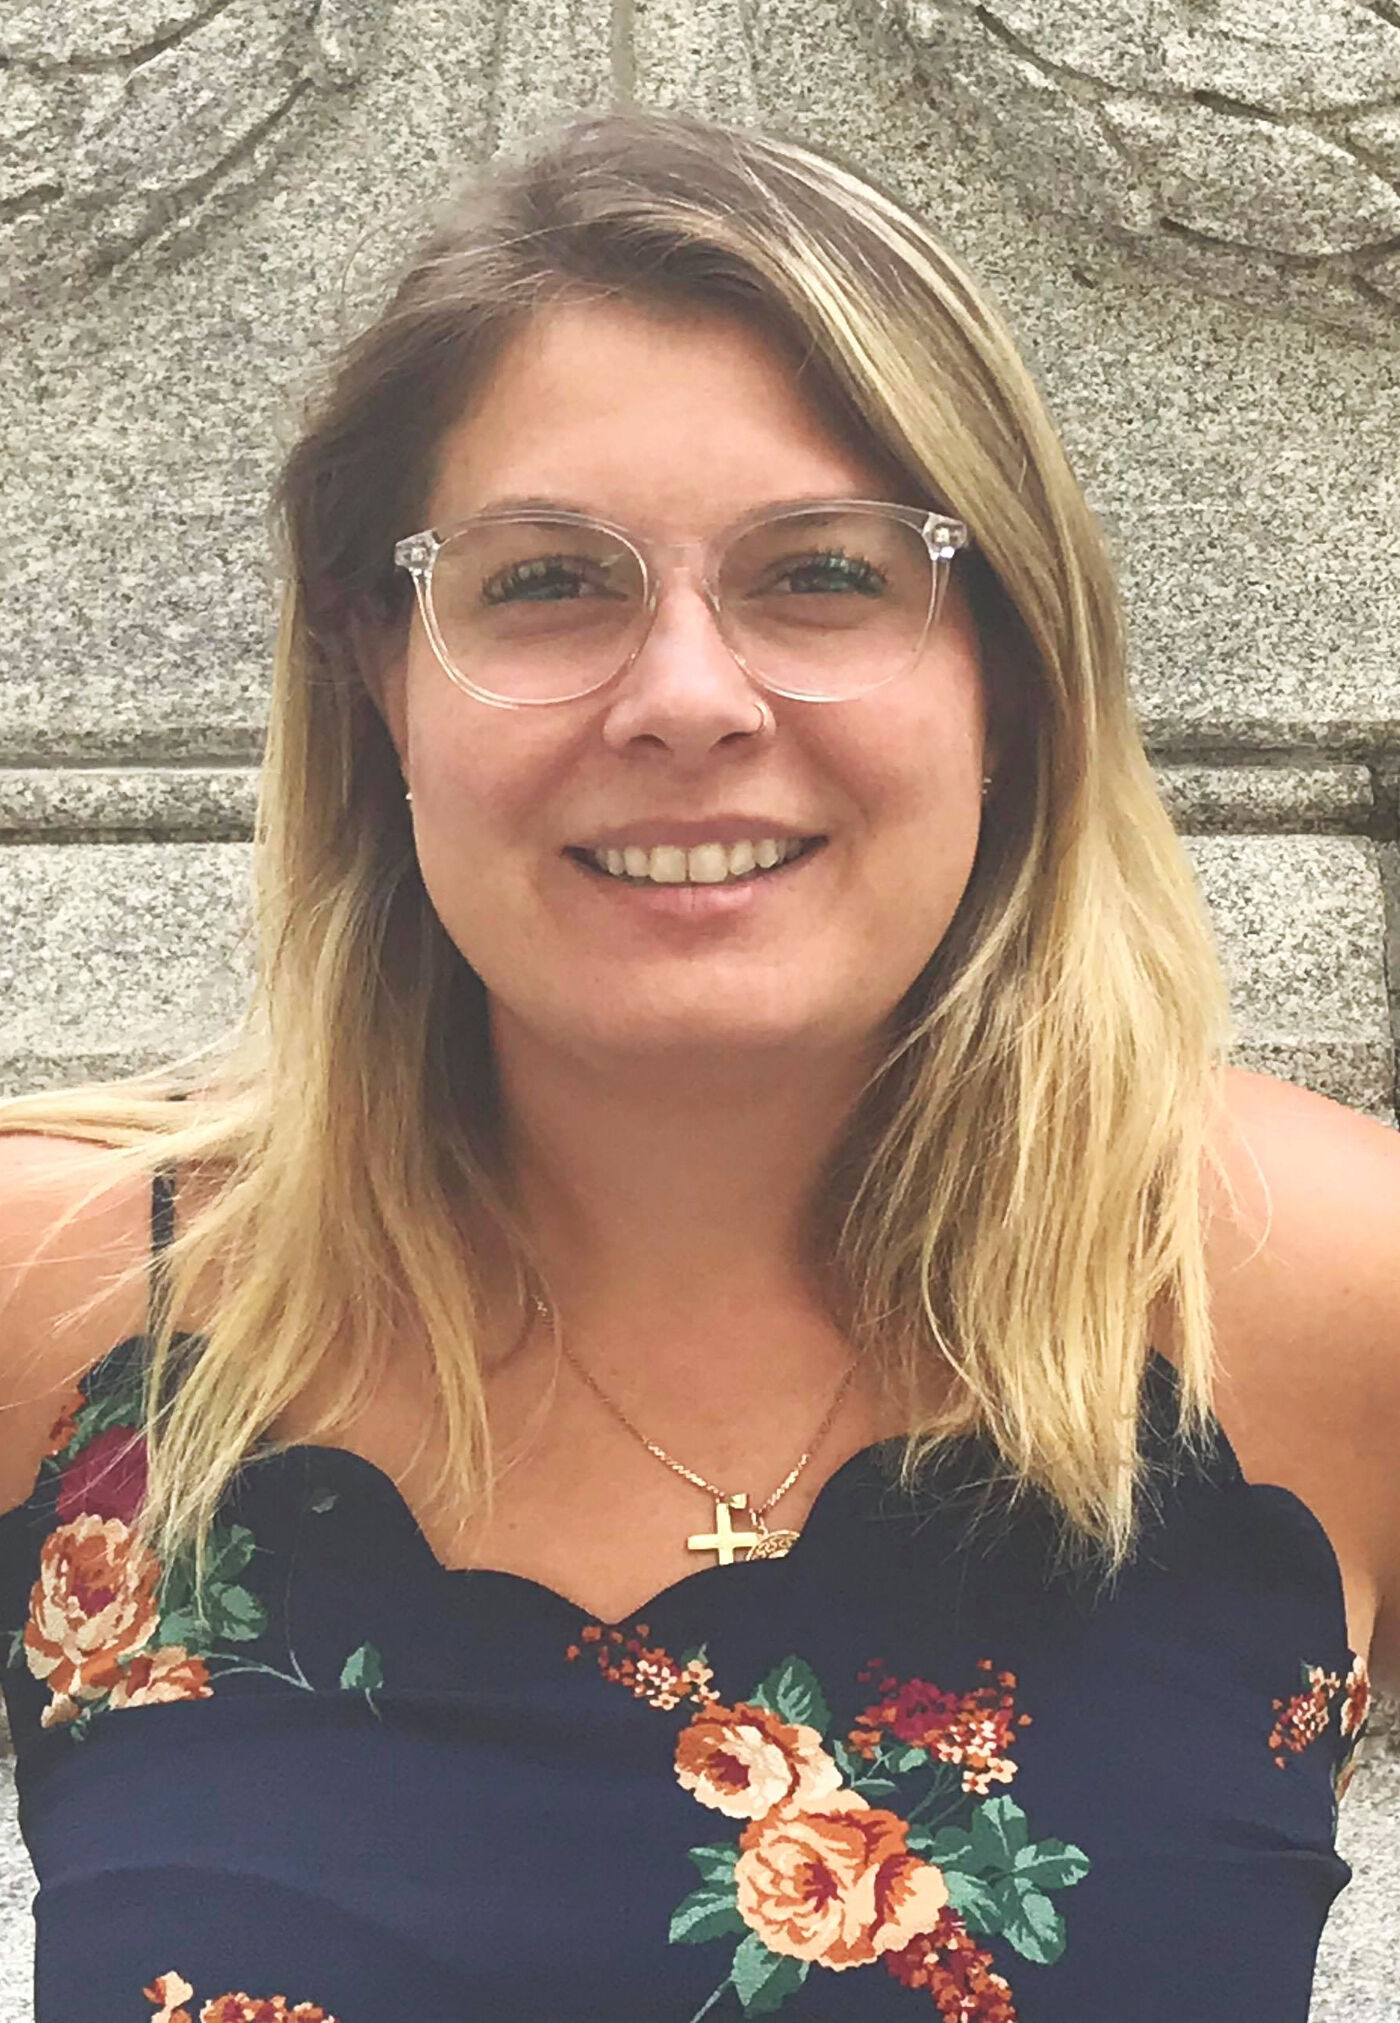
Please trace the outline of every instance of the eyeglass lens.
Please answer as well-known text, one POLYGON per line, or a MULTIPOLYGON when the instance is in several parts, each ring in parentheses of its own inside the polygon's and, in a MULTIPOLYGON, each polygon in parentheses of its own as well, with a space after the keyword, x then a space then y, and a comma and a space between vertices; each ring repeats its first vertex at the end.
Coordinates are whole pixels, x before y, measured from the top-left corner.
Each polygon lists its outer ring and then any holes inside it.
MULTIPOLYGON (((937 570, 919 529, 870 511, 816 509, 761 521, 740 532, 725 549, 716 572, 720 630, 727 643, 754 676, 787 694, 823 699, 855 695, 907 669, 921 650, 932 616, 937 570)), ((434 559, 430 599, 440 650, 452 668, 473 686, 501 699, 538 702, 576 698, 607 682, 638 646, 648 624, 643 570, 633 550, 599 526, 524 519, 473 524, 448 538, 434 559)))

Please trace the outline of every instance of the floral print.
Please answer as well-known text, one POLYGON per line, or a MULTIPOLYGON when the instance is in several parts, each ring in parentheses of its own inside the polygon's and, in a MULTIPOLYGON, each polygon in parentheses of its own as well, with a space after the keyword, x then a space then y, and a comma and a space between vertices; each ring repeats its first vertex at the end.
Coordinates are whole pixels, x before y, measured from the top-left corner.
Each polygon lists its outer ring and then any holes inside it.
POLYGON ((1014 1743, 1031 1718, 1016 1709, 1016 1675, 979 1659, 983 1680, 958 1693, 921 1679, 900 1679, 878 1660, 856 1675, 867 1699, 842 1734, 813 1668, 791 1655, 740 1701, 721 1700, 704 1650, 674 1659, 639 1622, 631 1630, 588 1623, 564 1654, 571 1662, 590 1655, 602 1677, 660 1711, 689 1708, 673 1757, 677 1782, 710 1811, 744 1823, 737 1839, 689 1850, 702 1882, 673 1912, 669 1936, 674 1944, 737 1940, 728 1972, 689 2023, 700 2023, 731 1991, 746 2016, 770 2013, 798 1989, 814 1967, 837 1973, 878 1964, 903 1986, 926 1995, 947 2023, 1017 2023, 1012 1988, 981 1939, 995 1939, 1037 1965, 1053 1964, 1067 1943, 1064 1920, 1050 1893, 1080 1882, 1091 1864, 1081 1850, 1059 1840, 1032 1841, 1025 1813, 1007 1796, 986 1794, 1015 1777, 1014 1743))
MULTIPOLYGON (((204 2003, 199 2012, 198 2023, 337 2023, 337 2019, 322 2007, 309 2001, 288 2005, 285 1996, 255 1997, 239 1992, 220 1995, 204 2003)), ((182 2005, 195 1999, 193 1988, 181 1975, 172 1972, 160 1975, 142 1991, 147 2000, 161 2004, 150 2023, 192 2023, 191 2012, 182 2005)))
POLYGON ((817 1963, 837 1971, 868 1964, 884 1952, 903 1947, 934 1924, 949 1898, 948 1886, 940 1870, 907 1850, 907 1824, 890 1811, 873 1807, 853 1791, 841 1789, 814 1808, 790 1801, 751 1823, 742 1834, 734 1875, 737 1908, 744 1921, 773 1953, 817 1963))
MULTIPOLYGON (((286 1669, 253 1659, 241 1648, 264 1638, 269 1620, 264 1602, 242 1578, 258 1550, 250 1530, 237 1524, 215 1525, 208 1538, 205 1585, 197 1597, 190 1565, 162 1566, 137 1529, 147 1484, 142 1374, 134 1358, 124 1362, 114 1354, 93 1368, 65 1401, 49 1436, 38 1487, 49 1486, 57 1524, 43 1541, 26 1621, 15 1636, 10 1656, 50 1689, 40 1725, 83 1737, 96 1713, 212 1696, 217 1678, 257 1672, 299 1690, 315 1690, 290 1649, 286 1669)), ((339 1688, 371 1694, 383 1681, 377 1648, 364 1643, 345 1660, 339 1688)), ((237 2023, 231 2010, 216 2023, 237 2023)))
POLYGON ((675 1767, 678 1781, 703 1803, 736 1818, 760 1820, 778 1805, 810 1806, 836 1793, 842 1782, 841 1774, 813 1728, 785 1723, 765 1707, 741 1704, 729 1709, 715 1701, 696 1714, 678 1742, 675 1767))
POLYGON ((928 1990, 939 2015, 949 2023, 962 2023, 962 2019, 977 2018, 983 2023, 1016 2023, 1009 1983, 995 1971, 990 1953, 978 1946, 956 1914, 946 1912, 930 1932, 921 1935, 901 1952, 886 1957, 886 1969, 906 1987, 928 1990))
MULTIPOLYGON (((881 1675, 883 1668, 875 1664, 860 1676, 875 1682, 882 1697, 861 1713, 851 1736, 852 1751, 870 1761, 888 1736, 962 1769, 962 1789, 985 1795, 993 1783, 1010 1783, 1016 1768, 1008 1753, 1017 1727, 1030 1725, 1030 1715, 1016 1715, 1014 1700, 1015 1676, 1009 1672, 998 1673, 995 1681, 958 1696, 918 1679, 903 1683, 881 1675)), ((981 1660, 978 1669, 991 1672, 991 1660, 981 1660)))
POLYGON ((1326 1734, 1336 1711, 1341 1746, 1333 1773, 1334 1796, 1339 1804, 1354 1775, 1357 1749, 1369 1715, 1371 1693, 1365 1658, 1355 1654, 1346 1678, 1306 1660, 1300 1667, 1302 1690, 1288 1698, 1272 1700, 1276 1718, 1267 1741, 1277 1767, 1287 1768, 1290 1756, 1299 1755, 1326 1734))
POLYGON ((121 1520, 86 1512, 51 1533, 43 1545, 22 1645, 31 1671, 49 1684, 55 1700, 43 1715, 44 1725, 69 1716, 55 1713, 55 1706, 102 1698, 119 1679, 122 1662, 147 1645, 160 1623, 156 1594, 160 1565, 121 1520))

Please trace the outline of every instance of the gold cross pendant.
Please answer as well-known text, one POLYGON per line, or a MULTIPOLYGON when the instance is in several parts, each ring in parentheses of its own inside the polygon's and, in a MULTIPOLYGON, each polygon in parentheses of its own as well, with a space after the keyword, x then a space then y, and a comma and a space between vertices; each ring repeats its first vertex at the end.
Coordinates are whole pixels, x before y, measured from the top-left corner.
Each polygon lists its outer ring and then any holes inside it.
POLYGON ((734 1561, 736 1547, 751 1548, 758 1546, 763 1535, 761 1531, 737 1532, 732 1529, 731 1511, 747 1511, 747 1495, 742 1493, 725 1500, 715 1499, 715 1526, 713 1534, 695 1534, 686 1539, 688 1549, 694 1551, 714 1551, 717 1565, 732 1565, 734 1561))

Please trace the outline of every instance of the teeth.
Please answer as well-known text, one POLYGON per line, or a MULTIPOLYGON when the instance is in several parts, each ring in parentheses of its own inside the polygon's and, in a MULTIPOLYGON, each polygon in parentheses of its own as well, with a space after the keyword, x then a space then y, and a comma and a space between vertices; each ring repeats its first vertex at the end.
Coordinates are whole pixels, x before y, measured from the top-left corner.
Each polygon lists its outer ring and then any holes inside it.
POLYGON ((594 849, 588 853, 597 867, 614 877, 665 884, 719 884, 785 863, 802 853, 803 840, 767 838, 744 840, 729 847, 714 841, 688 849, 665 844, 647 850, 637 846, 594 849))
POLYGON ((650 853, 649 870, 648 874, 652 882, 675 884, 686 882, 688 865, 686 851, 676 846, 655 846, 650 853))
POLYGON ((708 843, 692 848, 688 853, 688 872, 690 883, 716 884, 722 882, 729 876, 728 850, 720 843, 708 843))

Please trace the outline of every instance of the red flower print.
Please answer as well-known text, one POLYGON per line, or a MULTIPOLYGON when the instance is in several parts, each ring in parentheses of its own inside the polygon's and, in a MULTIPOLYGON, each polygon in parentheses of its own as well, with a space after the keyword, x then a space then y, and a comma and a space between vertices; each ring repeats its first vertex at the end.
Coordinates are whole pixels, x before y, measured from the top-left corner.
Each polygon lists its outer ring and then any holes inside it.
POLYGON ((901 1950, 884 1955, 885 1968, 905 1987, 928 1990, 943 2023, 1017 2023, 1010 1984, 993 1969, 992 1956, 979 1947, 956 1912, 945 1906, 936 1925, 901 1950))
POLYGON ((907 1850, 907 1824, 890 1812, 870 1807, 858 1794, 842 1789, 814 1808, 780 1807, 744 1828, 734 1874, 738 1912, 771 1952, 815 1962, 836 1972, 869 1963, 886 1952, 903 1946, 934 1923, 949 1897, 942 1871, 907 1850))
POLYGON ((729 1709, 716 1701, 698 1711, 678 1739, 675 1762, 678 1781, 701 1802, 735 1818, 757 1819, 783 1802, 806 1807, 825 1799, 838 1789, 842 1780, 834 1759, 822 1748, 820 1735, 809 1726, 788 1724, 767 1709, 743 1703, 729 1709))
POLYGON ((1321 1666, 1308 1665, 1303 1668, 1308 1683, 1306 1689, 1287 1700, 1274 1699, 1272 1705, 1278 1717, 1267 1741, 1278 1767, 1286 1767, 1288 1755, 1301 1753, 1326 1731, 1330 1717, 1331 1697, 1341 1690, 1343 1682, 1338 1675, 1325 1672, 1321 1666))
MULTIPOLYGON (((199 2013, 199 2023, 337 2023, 337 2019, 319 2005, 307 2001, 289 2006, 283 1994, 261 1999, 239 1992, 221 1995, 204 2004, 199 2013)), ((143 1990, 145 1997, 162 2005, 150 2023, 190 2023, 189 2011, 171 2006, 193 1999, 193 1989, 179 1974, 171 1973, 157 1976, 155 1982, 143 1990)))
MULTIPOLYGON (((999 1672, 994 1681, 960 1696, 918 1678, 905 1682, 879 1675, 881 1668, 873 1665, 859 1676, 874 1684, 882 1697, 859 1714, 848 1739, 853 1752, 868 1761, 877 1754, 887 1733, 906 1745, 926 1749, 934 1759, 962 1767, 964 1791, 985 1795, 994 1783, 1008 1784, 1017 1767, 1008 1754, 1017 1728, 1029 1725, 1030 1716, 1015 1714, 1015 1674, 999 1672)), ((982 1659, 977 1669, 991 1672, 991 1660, 982 1659)))
POLYGON ((712 1669, 698 1656, 681 1663, 660 1648, 648 1646, 649 1626, 639 1622, 630 1636, 620 1629, 589 1623, 580 1631, 580 1643, 566 1647, 566 1660, 575 1661, 582 1655, 582 1644, 590 1645, 601 1675, 610 1682, 624 1685, 638 1698, 658 1709, 669 1711, 688 1699, 702 1705, 718 1700, 718 1693, 711 1685, 712 1669))
POLYGON ((90 1513, 103 1518, 117 1518, 129 1526, 133 1525, 145 1495, 147 1482, 147 1456, 145 1440, 130 1428, 114 1427, 100 1433, 87 1443, 63 1472, 57 1497, 57 1515, 64 1524, 81 1514, 90 1513))

